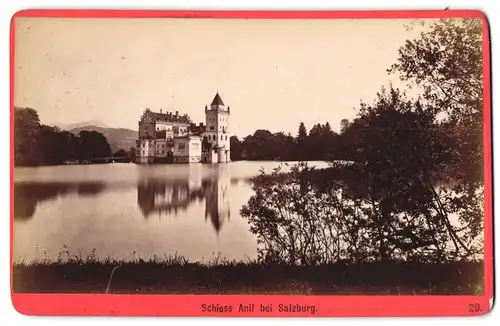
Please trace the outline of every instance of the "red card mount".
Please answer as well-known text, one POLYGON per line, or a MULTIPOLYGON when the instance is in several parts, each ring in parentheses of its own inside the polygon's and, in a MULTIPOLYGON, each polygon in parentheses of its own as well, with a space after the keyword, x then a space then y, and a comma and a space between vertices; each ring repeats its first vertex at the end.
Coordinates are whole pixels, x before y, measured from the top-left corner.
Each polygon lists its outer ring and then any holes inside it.
MULTIPOLYGON (((13 306, 22 314, 39 315, 324 317, 345 316, 467 316, 488 314, 493 304, 493 244, 490 39, 486 15, 475 10, 341 11, 174 11, 140 10, 26 10, 15 13, 11 25, 11 277, 13 306), (209 46, 199 41, 199 58, 193 50, 180 59, 171 52, 164 53, 166 73, 180 72, 159 93, 181 111, 139 110, 131 123, 134 153, 114 145, 110 127, 97 126, 93 130, 107 138, 109 154, 92 154, 86 145, 101 137, 81 128, 64 137, 78 143, 71 158, 55 158, 71 150, 45 139, 62 139, 63 130, 43 127, 58 101, 65 101, 67 116, 84 119, 82 112, 95 113, 90 105, 109 87, 111 97, 123 97, 127 100, 115 102, 124 118, 131 107, 126 102, 143 99, 160 89, 140 88, 144 75, 130 68, 140 51, 120 54, 121 69, 106 60, 109 40, 89 32, 79 40, 102 48, 99 56, 81 60, 72 36, 63 36, 56 42, 50 35, 63 25, 16 23, 33 18, 63 18, 68 27, 72 20, 91 18, 95 20, 181 18, 217 20, 276 21, 356 21, 359 25, 377 20, 445 20, 442 26, 423 43, 401 43, 397 68, 407 79, 436 92, 426 96, 420 109, 399 100, 394 88, 358 110, 358 115, 345 121, 342 130, 325 127, 334 146, 346 145, 333 154, 355 163, 317 170, 293 170, 285 177, 277 173, 243 182, 242 166, 264 161, 316 161, 333 161, 325 154, 310 149, 323 147, 312 141, 325 130, 322 121, 301 135, 279 136, 264 116, 260 117, 247 137, 232 138, 243 123, 253 124, 252 116, 234 117, 246 102, 217 87, 224 87, 234 94, 254 92, 270 103, 283 88, 272 86, 284 73, 290 81, 297 75, 297 90, 283 95, 273 111, 254 111, 253 116, 278 114, 281 119, 308 119, 318 102, 305 100, 287 116, 277 107, 291 105, 285 95, 310 92, 305 69, 282 68, 293 55, 276 47, 268 48, 270 64, 258 68, 251 65, 267 56, 248 45, 261 33, 266 24, 241 38, 250 40, 238 47, 219 48, 228 66, 219 63, 197 76, 200 61, 209 66, 209 46), (427 172, 444 165, 453 169, 463 195, 457 199, 433 185, 428 193, 427 172), (470 41, 467 35, 458 36, 446 19, 466 19, 465 28, 481 35, 482 59, 446 47, 470 41), (476 107, 481 103, 482 124, 458 109, 447 112, 453 119, 438 123, 428 117, 429 107, 476 107), (231 258, 253 251, 254 258, 204 265, 195 258, 218 246, 231 258), (250 90, 238 93, 235 81, 215 86, 213 81, 230 77, 224 70, 252 81, 258 69, 267 90, 249 84, 239 85, 250 90), (183 78, 210 88, 200 101, 189 102, 183 78), (477 124, 482 134, 480 158, 469 156, 475 138, 459 128, 477 124), (79 86, 71 85, 86 72, 82 64, 99 64, 100 73, 79 86), (464 67, 451 76, 451 63, 462 64, 459 54, 482 63, 464 67), (460 226, 450 224, 451 208, 466 221, 460 226), (176 253, 172 258, 149 258, 165 248, 176 253), (135 97, 130 86, 114 87, 133 73, 135 97), (480 160, 483 170, 475 183, 473 159, 480 160), (27 108, 41 111, 36 122, 26 128, 31 112, 27 108), (191 186, 194 171, 199 165, 202 176, 196 186, 191 186), (77 92, 87 92, 85 108, 78 101, 77 92), (479 82, 479 93, 469 84, 464 86, 463 80, 479 82), (107 247, 112 251, 110 260, 98 255, 107 247), (230 176, 222 184, 224 167, 230 166, 230 176), (44 153, 34 155, 34 138, 44 153), (214 229, 210 236, 200 234, 207 225, 214 229), (194 113, 188 110, 192 102, 202 108, 194 113), (469 191, 472 186, 481 188, 481 196, 469 191), (246 193, 228 201, 224 194, 239 194, 246 193), (59 45, 46 53, 44 44, 59 45), (182 218, 169 218, 183 209, 182 218), (470 138, 468 145, 453 140, 470 138), (454 147, 447 152, 440 141, 454 147), (64 44, 73 44, 75 52, 66 49, 64 44), (338 176, 330 169, 345 169, 338 176), (176 200, 164 201, 167 192, 176 200), (190 181, 172 181, 184 178, 188 172, 190 181), (292 150, 282 150, 288 140, 292 150), (479 31, 469 21, 478 21, 479 31), (131 203, 137 198, 141 209, 131 203), (222 207, 226 202, 232 215, 222 207), (140 209, 145 219, 137 219, 140 209), (425 124, 424 136, 418 131, 425 124), (164 96, 169 87, 173 95, 164 96), (190 256, 184 260, 177 252, 190 256), (304 172, 311 178, 300 179, 304 172), (308 110, 298 112, 307 103, 308 110)), ((380 60, 353 52, 349 66, 380 60)), ((138 47, 157 46, 153 36, 145 35, 138 47)), ((305 41, 295 49, 298 54, 313 43, 305 41)), ((316 67, 317 77, 328 64, 316 67)), ((183 37, 168 39, 178 45, 183 37)), ((345 43, 349 38, 349 30, 345 30, 345 43)), ((186 39, 196 34, 192 29, 186 39)))

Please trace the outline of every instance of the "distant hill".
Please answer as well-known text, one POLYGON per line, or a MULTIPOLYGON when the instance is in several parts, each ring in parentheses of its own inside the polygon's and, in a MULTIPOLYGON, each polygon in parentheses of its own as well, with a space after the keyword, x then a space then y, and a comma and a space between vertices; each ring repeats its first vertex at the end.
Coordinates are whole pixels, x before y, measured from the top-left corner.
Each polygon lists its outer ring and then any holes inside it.
POLYGON ((132 130, 124 128, 109 128, 92 125, 86 125, 67 130, 74 134, 78 134, 81 130, 92 131, 96 131, 102 133, 107 139, 112 151, 115 152, 120 149, 128 150, 132 147, 136 147, 137 131, 132 130))
POLYGON ((91 121, 82 122, 67 124, 58 124, 58 127, 61 129, 70 131, 71 130, 76 128, 80 128, 90 126, 94 126, 104 128, 109 128, 111 127, 102 122, 97 120, 93 120, 91 121))

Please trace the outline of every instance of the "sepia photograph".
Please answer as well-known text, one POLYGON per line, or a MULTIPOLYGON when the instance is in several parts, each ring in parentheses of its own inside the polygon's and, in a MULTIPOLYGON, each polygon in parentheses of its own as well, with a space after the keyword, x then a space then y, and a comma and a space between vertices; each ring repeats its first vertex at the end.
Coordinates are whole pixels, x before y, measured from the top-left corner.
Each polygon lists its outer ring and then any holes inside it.
MULTIPOLYGON (((105 18, 16 17, 13 21, 13 166, 12 292, 16 293, 248 295, 391 295, 430 296, 485 295, 485 258, 485 219, 485 193, 484 66, 484 22, 481 18, 397 19, 297 19, 105 18)), ((279 311, 315 311, 313 306, 295 306, 286 302, 279 311)))

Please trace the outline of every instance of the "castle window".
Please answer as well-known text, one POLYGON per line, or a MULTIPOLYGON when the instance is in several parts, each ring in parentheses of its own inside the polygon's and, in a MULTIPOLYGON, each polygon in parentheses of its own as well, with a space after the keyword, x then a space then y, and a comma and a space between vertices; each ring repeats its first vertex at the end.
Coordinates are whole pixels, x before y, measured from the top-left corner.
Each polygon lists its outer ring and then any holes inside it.
POLYGON ((223 140, 223 136, 221 134, 221 140, 223 140))
POLYGON ((227 136, 226 134, 225 139, 227 142, 227 136))

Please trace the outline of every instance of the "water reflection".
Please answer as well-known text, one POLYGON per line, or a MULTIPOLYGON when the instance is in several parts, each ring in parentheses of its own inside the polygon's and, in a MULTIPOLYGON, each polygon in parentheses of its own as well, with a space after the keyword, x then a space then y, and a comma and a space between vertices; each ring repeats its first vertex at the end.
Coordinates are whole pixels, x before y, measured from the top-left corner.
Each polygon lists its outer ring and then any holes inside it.
POLYGON ((149 177, 140 181, 137 188, 138 192, 137 199, 139 207, 145 218, 147 219, 153 216, 175 216, 181 211, 185 211, 191 206, 196 203, 205 203, 205 219, 210 221, 215 231, 219 233, 225 222, 230 220, 230 215, 229 186, 239 182, 239 180, 231 180, 229 169, 219 167, 212 170, 210 174, 204 177, 199 173, 194 172, 189 174, 189 178, 177 179, 158 179, 149 177))
MULTIPOLYGON (((231 218, 230 199, 230 186, 236 187, 241 183, 250 183, 248 178, 232 178, 229 166, 205 166, 201 168, 192 167, 182 170, 183 173, 169 174, 152 174, 147 169, 144 174, 138 176, 138 181, 130 183, 126 182, 100 182, 94 181, 86 182, 82 181, 66 182, 46 182, 42 181, 34 182, 19 182, 14 184, 14 212, 15 220, 23 221, 32 219, 36 213, 37 207, 43 202, 53 201, 63 197, 73 195, 77 197, 97 197, 107 193, 136 188, 137 192, 137 205, 144 218, 147 220, 154 216, 165 217, 173 217, 182 212, 186 212, 194 205, 204 205, 204 216, 198 216, 211 224, 217 235, 222 228, 231 218)), ((106 207, 102 207, 103 215, 106 211, 106 207)))
POLYGON ((41 258, 42 253, 51 259, 57 259, 62 246, 67 246, 72 254, 81 249, 84 257, 96 249, 99 258, 133 259, 138 256, 142 257, 172 255, 179 254, 193 261, 210 260, 217 254, 228 259, 244 260, 256 257, 256 236, 249 231, 249 221, 240 216, 239 211, 253 193, 249 179, 259 174, 260 169, 270 172, 281 162, 233 162, 229 164, 160 164, 154 165, 116 164, 77 165, 16 168, 14 183, 14 209, 15 217, 13 242, 15 259, 28 261, 41 258))
POLYGON ((95 196, 102 192, 105 188, 104 183, 96 182, 92 182, 82 183, 78 182, 70 183, 36 183, 25 182, 14 184, 14 218, 17 220, 28 220, 33 218, 38 204, 45 201, 55 200, 60 196, 75 194, 82 197, 87 196, 95 196))

